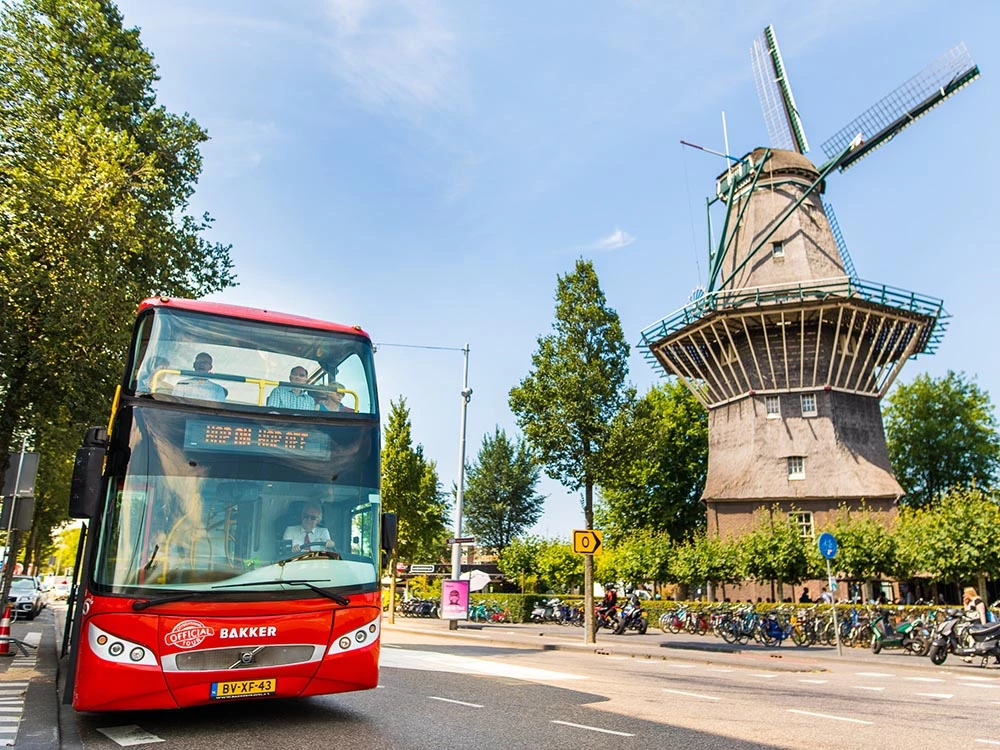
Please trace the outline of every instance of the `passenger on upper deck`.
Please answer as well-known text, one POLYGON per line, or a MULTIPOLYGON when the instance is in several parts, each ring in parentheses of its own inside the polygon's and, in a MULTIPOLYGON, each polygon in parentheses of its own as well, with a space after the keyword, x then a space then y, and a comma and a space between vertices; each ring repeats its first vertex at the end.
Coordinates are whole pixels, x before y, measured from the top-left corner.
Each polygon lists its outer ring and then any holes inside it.
MULTIPOLYGON (((271 391, 266 400, 266 405, 271 407, 313 411, 317 408, 317 404, 307 391, 300 387, 279 385, 271 391)), ((306 384, 308 377, 308 372, 304 366, 294 366, 289 373, 289 381, 295 384, 306 384)))
POLYGON ((335 381, 328 384, 328 388, 320 391, 312 391, 310 394, 315 401, 316 406, 320 411, 341 412, 349 412, 353 413, 355 410, 342 404, 343 396, 342 390, 345 386, 335 381))
MULTIPOLYGON (((203 377, 187 377, 179 382, 174 386, 173 392, 174 396, 204 400, 224 401, 229 393, 225 388, 203 377)), ((196 355, 193 365, 195 372, 208 374, 212 372, 213 362, 211 355, 206 352, 201 352, 196 355)))
POLYGON ((140 376, 137 383, 137 393, 153 393, 170 394, 173 388, 172 384, 164 379, 163 376, 157 377, 157 372, 163 370, 170 369, 170 363, 164 356, 153 356, 148 361, 144 369, 146 374, 140 376))

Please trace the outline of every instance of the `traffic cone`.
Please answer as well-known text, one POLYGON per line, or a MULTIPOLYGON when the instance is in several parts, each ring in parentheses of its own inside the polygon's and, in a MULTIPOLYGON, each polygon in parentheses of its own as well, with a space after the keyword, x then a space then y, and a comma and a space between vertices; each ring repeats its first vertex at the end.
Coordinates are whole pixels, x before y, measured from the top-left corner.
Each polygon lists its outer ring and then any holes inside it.
POLYGON ((8 604, 4 609, 2 619, 0 619, 0 656, 6 656, 10 655, 9 636, 10 638, 10 608, 8 604))

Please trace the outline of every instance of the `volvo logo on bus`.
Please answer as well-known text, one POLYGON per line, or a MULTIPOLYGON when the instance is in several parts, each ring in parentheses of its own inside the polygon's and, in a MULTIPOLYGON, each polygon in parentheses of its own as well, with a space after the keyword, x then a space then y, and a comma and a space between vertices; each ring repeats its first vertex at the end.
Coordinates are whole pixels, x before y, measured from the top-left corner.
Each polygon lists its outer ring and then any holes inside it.
POLYGON ((173 629, 165 635, 164 640, 167 645, 183 649, 190 649, 200 644, 206 638, 215 634, 215 629, 197 620, 186 620, 175 625, 173 629))

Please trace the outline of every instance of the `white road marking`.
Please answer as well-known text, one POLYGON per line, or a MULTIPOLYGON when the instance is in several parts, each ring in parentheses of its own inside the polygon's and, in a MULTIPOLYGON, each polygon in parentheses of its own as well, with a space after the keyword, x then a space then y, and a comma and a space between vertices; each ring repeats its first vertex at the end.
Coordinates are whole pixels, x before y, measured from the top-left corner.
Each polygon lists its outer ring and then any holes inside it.
POLYGON ((804 683, 815 684, 826 684, 829 680, 821 679, 800 679, 799 681, 804 683))
POLYGON ((561 725, 609 734, 626 737, 632 737, 636 735, 628 733, 595 727, 557 720, 552 720, 551 723, 555 723, 561 725))
POLYGON ((695 665, 679 663, 672 662, 668 662, 667 665, 673 668, 682 669, 695 669, 696 667, 695 665))
POLYGON ((580 680, 585 679, 584 676, 497 662, 445 653, 404 649, 382 652, 380 661, 382 667, 493 676, 537 682, 580 680))
POLYGON ((856 689, 866 690, 873 691, 881 691, 885 690, 885 687, 879 686, 852 686, 856 689))
POLYGON ((903 677, 904 680, 912 681, 929 682, 944 682, 945 680, 940 678, 920 677, 903 677))
POLYGON ((428 696, 429 699, 435 700, 443 702, 461 705, 469 707, 479 708, 483 708, 484 706, 480 704, 476 704, 468 702, 457 700, 434 696, 428 696))
POLYGON ((663 689, 663 692, 678 695, 716 701, 721 700, 721 698, 707 695, 670 689, 663 689))
POLYGON ((123 725, 125 726, 98 728, 97 730, 119 745, 123 747, 161 742, 166 741, 148 732, 136 725, 123 725))
POLYGON ((984 744, 995 745, 1000 745, 1000 741, 991 740, 987 739, 976 739, 975 742, 984 744))
POLYGON ((23 639, 23 641, 31 646, 37 647, 40 643, 42 633, 38 631, 27 633, 23 639))
POLYGON ((953 694, 933 693, 915 693, 919 696, 934 698, 939 699, 949 699, 953 697, 953 694))
POLYGON ((894 677, 894 675, 889 673, 871 672, 857 672, 855 676, 876 677, 884 677, 888 678, 890 677, 894 677))
POLYGON ((768 679, 772 679, 777 677, 777 674, 773 673, 760 673, 754 672, 748 674, 748 676, 761 678, 768 679))
POLYGON ((957 679, 967 681, 990 682, 994 681, 996 679, 994 678, 979 676, 958 676, 957 679))
POLYGON ((729 673, 734 671, 734 669, 728 668, 707 668, 706 671, 718 673, 729 673))
POLYGON ((1000 685, 993 684, 977 683, 970 683, 966 686, 972 687, 990 689, 1000 689, 1000 685))
POLYGON ((873 722, 851 718, 806 711, 793 709, 787 709, 788 712, 815 717, 861 724, 869 725, 873 722))

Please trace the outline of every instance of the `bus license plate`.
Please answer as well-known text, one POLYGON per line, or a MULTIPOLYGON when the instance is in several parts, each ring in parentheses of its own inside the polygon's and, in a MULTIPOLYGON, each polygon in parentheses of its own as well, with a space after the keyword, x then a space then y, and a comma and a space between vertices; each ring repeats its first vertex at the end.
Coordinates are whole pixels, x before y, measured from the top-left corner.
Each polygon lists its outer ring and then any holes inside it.
POLYGON ((216 699, 226 699, 252 696, 273 695, 276 691, 276 679, 271 679, 219 682, 211 684, 211 698, 216 699))

